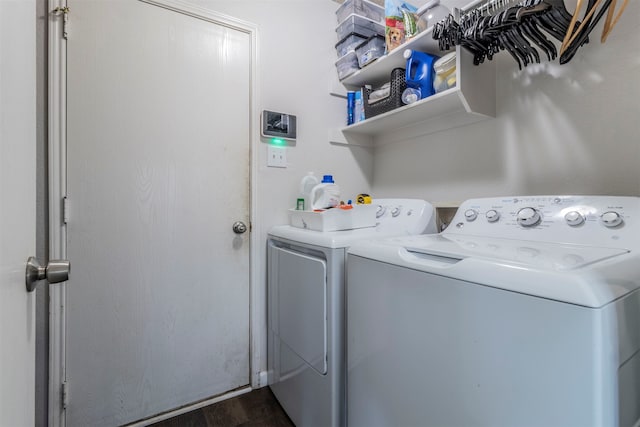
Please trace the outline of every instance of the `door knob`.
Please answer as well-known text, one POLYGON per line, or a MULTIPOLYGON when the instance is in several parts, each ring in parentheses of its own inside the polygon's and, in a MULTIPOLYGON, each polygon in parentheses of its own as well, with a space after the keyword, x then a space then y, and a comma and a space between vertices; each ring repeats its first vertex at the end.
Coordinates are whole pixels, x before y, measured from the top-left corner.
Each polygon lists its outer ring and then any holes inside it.
POLYGON ((247 231, 247 227, 245 223, 241 221, 238 221, 234 223, 232 227, 234 232, 237 234, 242 234, 246 232, 247 231))
POLYGON ((70 262, 66 260, 50 260, 46 267, 41 265, 35 257, 29 257, 26 268, 26 288, 28 292, 34 291, 38 282, 45 279, 52 284, 62 282, 68 280, 70 268, 70 262))

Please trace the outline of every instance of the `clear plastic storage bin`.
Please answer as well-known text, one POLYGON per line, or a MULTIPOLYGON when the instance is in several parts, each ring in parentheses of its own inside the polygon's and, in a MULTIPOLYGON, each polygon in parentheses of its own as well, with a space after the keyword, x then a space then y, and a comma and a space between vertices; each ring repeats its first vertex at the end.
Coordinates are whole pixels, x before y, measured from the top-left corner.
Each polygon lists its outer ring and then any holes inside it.
POLYGON ((360 45, 367 40, 367 37, 361 35, 356 33, 350 33, 347 37, 343 39, 335 45, 338 57, 341 57, 345 55, 350 51, 355 50, 356 47, 360 45))
POLYGON ((440 21, 444 19, 451 13, 449 8, 440 4, 440 0, 430 0, 421 7, 420 7, 416 13, 419 17, 418 22, 418 27, 421 32, 431 27, 440 21))
POLYGON ((385 26, 378 22, 360 16, 355 14, 351 14, 341 23, 337 26, 336 31, 338 40, 342 40, 351 33, 356 33, 365 37, 369 37, 376 34, 384 36, 385 32, 385 26))
POLYGON ((456 86, 457 75, 456 72, 456 52, 452 52, 439 59, 434 63, 435 78, 434 79, 434 89, 436 93, 449 89, 456 86))
POLYGON ((376 34, 372 36, 365 42, 356 47, 355 51, 358 58, 359 67, 361 68, 370 63, 376 59, 384 55, 385 51, 385 37, 376 34))
POLYGON ((379 22, 383 21, 385 14, 384 8, 367 0, 346 0, 336 11, 337 22, 339 23, 343 21, 351 14, 356 14, 379 22))
POLYGON ((336 66, 338 77, 341 80, 345 78, 359 70, 358 59, 355 51, 350 51, 345 55, 338 59, 335 64, 336 66))

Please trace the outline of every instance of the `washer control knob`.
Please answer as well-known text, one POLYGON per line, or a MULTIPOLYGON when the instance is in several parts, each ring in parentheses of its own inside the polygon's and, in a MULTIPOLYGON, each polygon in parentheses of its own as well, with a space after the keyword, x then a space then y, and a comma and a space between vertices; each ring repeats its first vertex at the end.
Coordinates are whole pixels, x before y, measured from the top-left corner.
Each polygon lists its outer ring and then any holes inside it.
POLYGON ((564 217, 566 222, 569 226, 577 226, 581 225, 585 222, 585 218, 580 212, 576 211, 571 211, 564 215, 564 217))
POLYGON ((382 206, 383 205, 378 205, 376 213, 376 218, 380 218, 381 217, 385 214, 386 210, 386 207, 382 206))
POLYGON ((391 211, 392 218, 393 217, 397 217, 401 212, 401 208, 399 205, 398 207, 394 207, 391 211))
POLYGON ((526 207, 519 210, 517 214, 517 221, 521 226, 526 227, 531 227, 537 225, 541 220, 541 216, 539 211, 535 209, 530 207, 526 207))
POLYGON ((477 217, 477 211, 473 209, 469 209, 465 211, 464 215, 466 220, 470 222, 475 220, 477 217))
POLYGON ((488 222, 492 223, 498 221, 498 220, 500 217, 500 213, 497 211, 492 209, 492 210, 487 211, 485 215, 488 222))
POLYGON ((623 220, 619 213, 618 213, 614 211, 610 211, 603 213, 601 216, 601 220, 603 224, 607 227, 615 227, 619 225, 623 222, 623 220))

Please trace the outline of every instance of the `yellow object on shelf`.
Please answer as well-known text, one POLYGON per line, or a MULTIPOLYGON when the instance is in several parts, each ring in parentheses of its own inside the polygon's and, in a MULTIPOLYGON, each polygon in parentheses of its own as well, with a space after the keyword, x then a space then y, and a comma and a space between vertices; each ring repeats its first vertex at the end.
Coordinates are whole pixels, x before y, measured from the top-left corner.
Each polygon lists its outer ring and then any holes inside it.
POLYGON ((356 203, 359 204, 371 204, 372 202, 372 197, 367 194, 359 194, 356 198, 356 203))

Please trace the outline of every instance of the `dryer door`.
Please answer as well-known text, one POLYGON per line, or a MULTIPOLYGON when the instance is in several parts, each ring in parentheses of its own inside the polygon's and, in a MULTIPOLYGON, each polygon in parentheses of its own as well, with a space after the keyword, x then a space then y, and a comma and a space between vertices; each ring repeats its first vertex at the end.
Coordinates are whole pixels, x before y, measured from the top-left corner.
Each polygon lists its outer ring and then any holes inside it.
MULTIPOLYGON (((272 288, 276 294, 272 296, 277 300, 277 313, 272 313, 272 318, 277 322, 276 331, 281 341, 308 364, 321 374, 327 374, 327 264, 325 259, 281 248, 272 247, 276 256, 275 270, 272 277, 275 283, 272 288)), ((286 375, 287 367, 281 366, 282 375, 286 375)))

